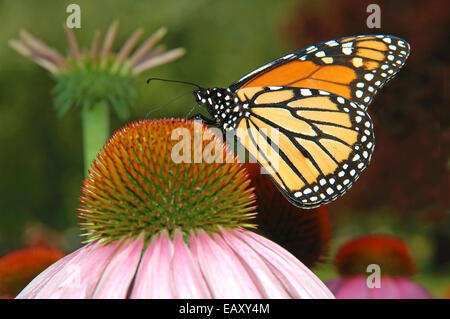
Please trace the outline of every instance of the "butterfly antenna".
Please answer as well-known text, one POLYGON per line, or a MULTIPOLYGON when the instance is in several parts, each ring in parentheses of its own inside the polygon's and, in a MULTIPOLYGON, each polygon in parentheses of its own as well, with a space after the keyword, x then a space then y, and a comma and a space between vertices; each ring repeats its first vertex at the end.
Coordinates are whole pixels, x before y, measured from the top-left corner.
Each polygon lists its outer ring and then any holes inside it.
POLYGON ((146 113, 145 118, 149 118, 148 117, 150 114, 159 110, 165 106, 182 97, 186 95, 187 94, 193 92, 190 90, 188 90, 175 97, 163 104, 151 110, 146 113))
POLYGON ((202 88, 198 85, 194 83, 185 81, 173 80, 158 78, 150 78, 147 80, 147 84, 148 84, 152 81, 157 80, 159 81, 170 82, 184 84, 194 86, 199 89, 201 89, 202 88))

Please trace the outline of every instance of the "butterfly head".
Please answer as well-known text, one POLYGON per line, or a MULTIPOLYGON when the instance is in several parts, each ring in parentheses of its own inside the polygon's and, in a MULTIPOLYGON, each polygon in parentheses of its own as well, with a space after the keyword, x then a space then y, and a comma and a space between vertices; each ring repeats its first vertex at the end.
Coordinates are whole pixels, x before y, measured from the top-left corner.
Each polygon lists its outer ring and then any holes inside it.
POLYGON ((201 106, 205 107, 206 109, 216 122, 222 125, 224 129, 234 126, 237 118, 235 113, 237 112, 236 107, 239 102, 237 96, 228 89, 220 88, 210 88, 206 89, 200 88, 202 89, 195 90, 194 93, 197 103, 201 106))

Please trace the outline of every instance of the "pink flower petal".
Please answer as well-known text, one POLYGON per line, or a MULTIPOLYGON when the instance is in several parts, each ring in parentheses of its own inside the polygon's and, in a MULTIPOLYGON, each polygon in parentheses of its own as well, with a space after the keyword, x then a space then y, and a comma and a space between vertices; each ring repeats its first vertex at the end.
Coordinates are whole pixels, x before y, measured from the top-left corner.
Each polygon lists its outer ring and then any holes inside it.
POLYGON ((86 253, 90 248, 93 244, 89 244, 62 258, 50 266, 31 281, 16 297, 16 299, 21 299, 36 298, 36 296, 54 277, 62 269, 68 264, 73 262, 78 256, 86 253))
MULTIPOLYGON (((367 288, 366 278, 362 276, 354 276, 356 277, 344 278, 342 283, 338 290, 333 292, 337 299, 368 299, 370 295, 370 291, 368 287, 367 288)), ((378 288, 371 288, 374 289, 380 289, 378 288)))
POLYGON ((380 288, 369 288, 367 285, 365 276, 356 276, 352 277, 343 277, 326 283, 338 299, 424 299, 433 298, 427 290, 418 284, 408 278, 381 276, 380 288), (338 286, 332 284, 337 281, 341 282, 338 286))
POLYGON ((250 275, 264 298, 288 298, 290 297, 283 285, 272 272, 263 259, 250 247, 244 242, 225 230, 222 235, 226 241, 239 258, 250 275))
POLYGON ((342 285, 344 283, 344 279, 340 278, 335 279, 331 280, 325 282, 325 284, 332 293, 333 293, 339 289, 342 285))
POLYGON ((315 298, 329 298, 333 297, 320 280, 293 256, 276 244, 252 232, 242 229, 236 230, 223 230, 210 236, 203 230, 191 233, 189 237, 189 246, 185 243, 181 231, 176 230, 172 241, 166 230, 153 238, 143 254, 144 238, 126 240, 110 244, 91 243, 62 259, 50 267, 35 279, 18 297, 25 298, 204 298, 283 298, 292 297, 315 298))
POLYGON ((261 298, 262 294, 258 289, 249 274, 236 255, 220 236, 217 236, 213 239, 202 230, 195 234, 191 234, 189 242, 193 256, 197 259, 204 277, 214 298, 261 298))
POLYGON ((201 271, 197 262, 193 257, 188 247, 184 241, 181 231, 177 230, 174 234, 173 245, 174 243, 174 250, 172 262, 173 283, 175 288, 175 298, 211 298, 211 293, 210 293, 203 277, 202 276, 201 271))
POLYGON ((406 278, 398 277, 394 279, 400 293, 402 299, 433 299, 433 297, 427 289, 426 289, 421 285, 408 278, 406 278))
POLYGON ((137 239, 130 239, 123 242, 110 259, 110 261, 106 267, 100 279, 92 298, 101 298, 122 299, 127 297, 128 290, 135 275, 136 271, 141 255, 144 241, 141 237, 137 239))
POLYGON ((102 275, 112 256, 120 245, 120 241, 115 243, 105 244, 98 243, 90 249, 91 250, 80 259, 76 268, 70 269, 70 267, 66 270, 73 279, 66 285, 66 289, 62 289, 59 294, 54 296, 58 298, 91 298, 102 275))
POLYGON ((233 234, 244 241, 258 253, 265 261, 275 275, 283 284, 288 293, 294 298, 335 298, 328 289, 309 269, 283 248, 263 237, 252 232, 240 229, 242 230, 233 230, 233 234))
MULTIPOLYGON (((400 288, 397 284, 395 279, 388 277, 383 276, 381 279, 380 284, 380 288, 376 288, 376 287, 371 288, 367 287, 367 289, 369 292, 369 299, 402 299, 400 288)), ((367 286, 366 282, 364 284, 367 286)))
POLYGON ((432 299, 433 297, 424 287, 419 284, 408 278, 396 278, 396 282, 400 291, 400 293, 403 299, 432 299))
POLYGON ((144 254, 137 273, 134 286, 131 293, 130 298, 173 298, 173 288, 171 283, 170 270, 170 264, 173 253, 173 246, 166 230, 159 235, 154 236, 151 241, 144 254))

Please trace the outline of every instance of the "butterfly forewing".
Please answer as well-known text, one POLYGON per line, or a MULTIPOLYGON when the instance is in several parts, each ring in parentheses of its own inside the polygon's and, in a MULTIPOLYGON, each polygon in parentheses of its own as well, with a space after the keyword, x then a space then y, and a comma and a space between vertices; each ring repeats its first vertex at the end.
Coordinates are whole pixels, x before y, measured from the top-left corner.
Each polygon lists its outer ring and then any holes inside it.
POLYGON ((237 93, 243 103, 249 103, 249 116, 241 120, 236 132, 239 141, 266 171, 289 200, 297 206, 308 207, 315 207, 333 200, 344 193, 358 178, 360 174, 368 165, 374 149, 374 138, 372 121, 362 105, 326 91, 304 88, 282 87, 268 87, 241 88, 237 93))
POLYGON ((366 108, 370 104, 378 89, 394 76, 404 64, 410 52, 410 47, 408 43, 398 37, 381 35, 364 35, 353 37, 346 37, 321 43, 293 52, 263 66, 245 76, 231 85, 229 89, 233 91, 243 88, 267 86, 286 86, 325 90, 339 95, 352 101, 362 104, 366 108))

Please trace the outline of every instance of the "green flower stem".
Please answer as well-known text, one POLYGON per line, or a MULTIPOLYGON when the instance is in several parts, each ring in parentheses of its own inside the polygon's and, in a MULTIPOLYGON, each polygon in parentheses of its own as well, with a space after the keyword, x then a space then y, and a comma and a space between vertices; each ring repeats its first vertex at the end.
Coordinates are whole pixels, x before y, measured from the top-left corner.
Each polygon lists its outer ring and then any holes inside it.
POLYGON ((82 132, 83 136, 84 162, 84 170, 86 176, 90 166, 103 146, 110 136, 109 125, 109 109, 106 102, 100 102, 99 104, 89 107, 91 106, 84 105, 81 110, 82 132))

